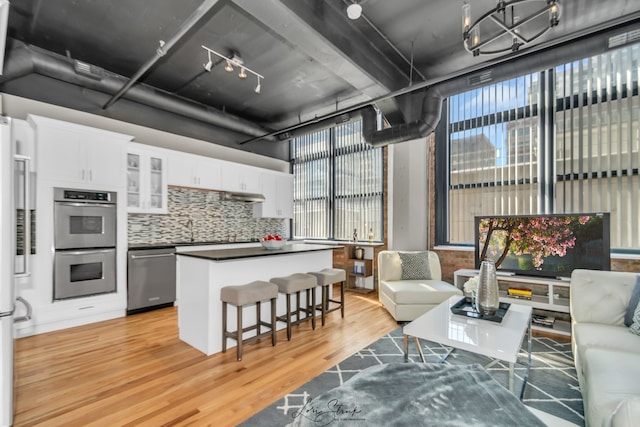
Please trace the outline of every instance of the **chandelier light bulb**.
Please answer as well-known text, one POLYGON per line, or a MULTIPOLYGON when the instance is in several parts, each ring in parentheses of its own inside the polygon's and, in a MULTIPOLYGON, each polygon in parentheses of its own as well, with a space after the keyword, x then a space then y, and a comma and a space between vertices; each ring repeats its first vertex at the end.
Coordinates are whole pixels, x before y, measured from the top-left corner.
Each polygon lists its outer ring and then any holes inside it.
POLYGON ((352 3, 354 4, 350 4, 347 8, 347 14, 348 18, 352 20, 356 20, 360 18, 362 13, 362 6, 356 3, 352 3))

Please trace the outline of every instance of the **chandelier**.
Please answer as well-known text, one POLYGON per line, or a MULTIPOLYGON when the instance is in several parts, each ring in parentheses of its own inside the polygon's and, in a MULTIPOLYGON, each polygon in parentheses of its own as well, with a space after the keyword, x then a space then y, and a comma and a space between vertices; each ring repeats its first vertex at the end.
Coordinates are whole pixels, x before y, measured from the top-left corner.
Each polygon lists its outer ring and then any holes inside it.
POLYGON ((462 7, 463 43, 466 50, 474 56, 499 54, 511 51, 516 52, 523 46, 529 44, 543 35, 558 24, 561 10, 559 1, 555 0, 498 0, 496 7, 488 11, 472 23, 470 5, 465 2, 462 7))

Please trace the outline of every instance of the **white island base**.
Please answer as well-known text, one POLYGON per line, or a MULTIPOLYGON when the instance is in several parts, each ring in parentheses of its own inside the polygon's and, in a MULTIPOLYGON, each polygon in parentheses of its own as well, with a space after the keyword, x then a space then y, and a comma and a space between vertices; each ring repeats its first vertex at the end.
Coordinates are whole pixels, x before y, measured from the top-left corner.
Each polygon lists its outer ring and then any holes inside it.
MULTIPOLYGON (((275 253, 265 250, 265 256, 255 256, 227 259, 214 255, 224 251, 207 251, 178 254, 177 259, 177 281, 179 336, 181 340, 208 355, 222 352, 222 304, 220 300, 220 289, 225 286, 246 284, 258 280, 268 281, 272 278, 298 273, 305 273, 333 267, 332 247, 327 246, 309 251, 275 253), (197 257, 196 254, 211 254, 211 257, 197 257)), ((255 324, 256 316, 255 304, 243 309, 243 328, 255 324)), ((237 319, 235 307, 230 305, 228 312, 228 328, 235 330, 237 319)), ((286 298, 284 294, 278 294, 277 305, 277 315, 283 315, 286 311, 286 298)), ((263 320, 270 321, 270 304, 264 302, 261 307, 263 320)), ((321 302, 321 289, 316 287, 316 304, 321 302)), ((255 336, 256 330, 245 332, 244 338, 255 336)), ((228 340, 227 347, 231 348, 236 346, 235 340, 228 340)), ((278 322, 277 329, 286 328, 286 323, 278 322)), ((291 245, 301 248, 321 245, 291 245)), ((301 292, 303 305, 306 301, 306 296, 301 292)), ((295 296, 292 296, 292 307, 295 303, 295 296)))

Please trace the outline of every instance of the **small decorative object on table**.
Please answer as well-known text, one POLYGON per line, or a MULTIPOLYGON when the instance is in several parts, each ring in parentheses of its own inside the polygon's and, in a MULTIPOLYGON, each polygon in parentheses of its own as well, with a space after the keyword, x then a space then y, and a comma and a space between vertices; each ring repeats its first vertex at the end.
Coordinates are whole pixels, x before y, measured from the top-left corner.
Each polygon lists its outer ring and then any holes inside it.
POLYGON ((478 281, 478 286, 476 294, 476 302, 475 306, 480 314, 490 316, 494 315, 498 311, 499 305, 499 293, 495 263, 491 260, 484 259, 481 264, 478 281))
POLYGON ((358 242, 358 239, 357 228, 354 228, 352 239, 353 242, 356 243, 358 242))
POLYGON ((475 300, 478 283, 478 276, 475 276, 470 278, 464 283, 463 288, 465 296, 469 299, 470 299, 471 304, 475 306, 475 300))

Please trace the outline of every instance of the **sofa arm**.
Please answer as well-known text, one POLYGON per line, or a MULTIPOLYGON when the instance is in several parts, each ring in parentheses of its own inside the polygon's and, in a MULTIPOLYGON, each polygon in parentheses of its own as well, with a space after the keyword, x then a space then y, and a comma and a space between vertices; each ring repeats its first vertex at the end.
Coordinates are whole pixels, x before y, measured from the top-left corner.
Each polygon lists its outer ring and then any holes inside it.
POLYGON ((626 310, 636 279, 637 273, 602 271, 577 269, 572 272, 570 287, 570 312, 573 323, 586 322, 617 325, 623 325, 626 310))
POLYGON ((640 421, 640 396, 636 396, 624 400, 618 405, 611 418, 611 427, 628 427, 636 425, 639 419, 640 421))

